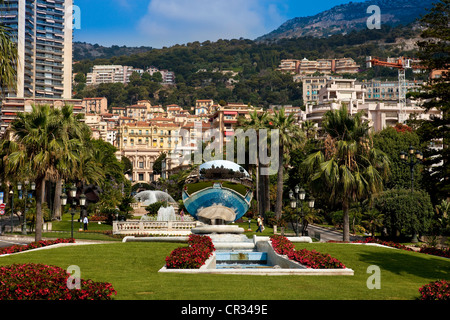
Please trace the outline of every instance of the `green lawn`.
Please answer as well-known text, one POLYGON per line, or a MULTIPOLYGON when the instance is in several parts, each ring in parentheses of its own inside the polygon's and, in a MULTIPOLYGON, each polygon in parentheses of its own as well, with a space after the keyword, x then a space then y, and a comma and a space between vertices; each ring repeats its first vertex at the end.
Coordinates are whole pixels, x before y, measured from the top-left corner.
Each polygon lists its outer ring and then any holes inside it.
POLYGON ((84 245, 22 253, 17 255, 0 257, 0 265, 31 262, 55 265, 65 268, 77 264, 81 270, 81 278, 112 283, 118 293, 116 300, 140 300, 144 299, 163 300, 286 300, 296 299, 347 300, 358 300, 373 299, 378 300, 417 299, 419 287, 431 281, 442 279, 450 280, 450 260, 429 255, 392 249, 358 245, 327 243, 297 244, 297 248, 306 248, 328 253, 340 260, 348 267, 355 271, 355 276, 266 276, 162 274, 157 272, 164 264, 164 259, 173 249, 186 244, 168 243, 125 243, 117 242, 95 245, 84 245), (381 267, 381 289, 368 290, 366 283, 369 276, 367 269, 371 264, 381 267))

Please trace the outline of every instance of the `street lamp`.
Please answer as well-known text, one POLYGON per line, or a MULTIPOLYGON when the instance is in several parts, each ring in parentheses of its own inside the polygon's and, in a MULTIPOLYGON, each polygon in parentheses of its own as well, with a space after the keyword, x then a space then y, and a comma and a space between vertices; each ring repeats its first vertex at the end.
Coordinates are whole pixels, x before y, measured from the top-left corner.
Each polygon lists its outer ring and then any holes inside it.
MULTIPOLYGON (((75 185, 70 188, 68 192, 69 196, 71 199, 71 207, 70 211, 71 217, 71 238, 73 239, 74 220, 74 216, 76 212, 77 201, 76 199, 77 189, 75 185)), ((61 200, 61 205, 64 206, 67 204, 68 196, 65 194, 63 192, 60 198, 61 200)), ((84 207, 86 203, 86 195, 82 194, 79 199, 79 205, 84 207)), ((81 213, 81 208, 80 211, 81 213)))
POLYGON ((18 183, 19 197, 20 199, 24 198, 22 196, 22 186, 24 187, 24 191, 23 193, 25 196, 24 207, 23 220, 22 234, 26 235, 27 234, 26 219, 27 210, 28 206, 28 202, 33 196, 34 191, 36 186, 35 182, 28 183, 30 182, 26 180, 23 184, 23 186, 21 182, 18 183), (29 184, 30 186, 30 192, 28 195, 27 185, 29 184))
MULTIPOLYGON (((416 150, 411 146, 410 146, 408 150, 408 154, 402 151, 400 153, 400 157, 401 161, 410 167, 411 190, 412 194, 414 190, 414 168, 417 164, 422 163, 423 159, 423 155, 420 151, 416 150)), ((416 231, 414 233, 411 242, 416 243, 418 242, 417 235, 416 231)))
POLYGON ((410 146, 407 153, 403 151, 400 152, 400 159, 406 164, 410 167, 411 190, 412 193, 414 190, 414 168, 417 164, 421 163, 423 159, 423 155, 420 151, 416 150, 411 146, 410 146))
POLYGON ((14 192, 12 188, 9 193, 11 197, 11 220, 10 218, 11 224, 11 234, 13 234, 13 222, 14 206, 13 200, 14 198, 14 192))
MULTIPOLYGON (((303 224, 303 202, 305 198, 306 193, 304 189, 299 187, 297 184, 294 189, 295 191, 295 195, 294 197, 294 192, 290 189, 289 196, 291 200, 290 203, 292 209, 297 209, 297 221, 296 228, 295 232, 297 237, 299 234, 298 225, 299 227, 299 219, 301 215, 302 221, 302 226, 303 224), (300 211, 299 213, 299 209, 300 207, 300 211)), ((303 229, 302 231, 302 236, 303 234, 303 229)))

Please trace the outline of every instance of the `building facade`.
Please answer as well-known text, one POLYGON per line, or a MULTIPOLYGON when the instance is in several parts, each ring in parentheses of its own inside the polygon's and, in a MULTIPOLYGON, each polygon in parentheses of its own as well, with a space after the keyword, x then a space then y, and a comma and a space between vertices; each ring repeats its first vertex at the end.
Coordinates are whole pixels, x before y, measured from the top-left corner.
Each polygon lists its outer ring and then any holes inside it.
POLYGON ((82 100, 82 104, 84 109, 86 113, 103 114, 108 112, 108 102, 106 97, 101 97, 97 98, 85 98, 82 100))
POLYGON ((282 71, 305 76, 312 75, 316 73, 325 74, 341 74, 346 73, 353 74, 358 72, 360 66, 351 58, 326 59, 310 60, 305 58, 301 60, 292 59, 288 59, 282 60, 280 64, 278 69, 282 71))
POLYGON ((54 0, 50 1, 44 0, 6 0, 0 7, 0 21, 3 25, 12 29, 13 39, 16 43, 18 52, 17 75, 17 86, 15 90, 8 93, 8 97, 33 98, 72 99, 72 25, 68 23, 72 17, 73 0, 54 0))
POLYGON ((141 75, 143 74, 144 70, 134 68, 130 66, 114 65, 97 65, 92 68, 91 73, 87 73, 86 80, 86 85, 97 85, 103 83, 121 83, 125 84, 129 83, 131 75, 135 72, 141 75))

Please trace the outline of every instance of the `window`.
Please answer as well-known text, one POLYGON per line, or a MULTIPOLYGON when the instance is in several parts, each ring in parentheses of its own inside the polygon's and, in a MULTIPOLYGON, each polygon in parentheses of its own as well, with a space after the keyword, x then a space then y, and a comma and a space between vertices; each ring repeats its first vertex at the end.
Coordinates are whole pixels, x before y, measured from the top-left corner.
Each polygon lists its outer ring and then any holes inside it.
POLYGON ((143 181, 144 179, 144 174, 140 173, 139 175, 138 173, 138 179, 139 181, 143 181))
POLYGON ((144 162, 139 162, 139 168, 144 168, 144 162))

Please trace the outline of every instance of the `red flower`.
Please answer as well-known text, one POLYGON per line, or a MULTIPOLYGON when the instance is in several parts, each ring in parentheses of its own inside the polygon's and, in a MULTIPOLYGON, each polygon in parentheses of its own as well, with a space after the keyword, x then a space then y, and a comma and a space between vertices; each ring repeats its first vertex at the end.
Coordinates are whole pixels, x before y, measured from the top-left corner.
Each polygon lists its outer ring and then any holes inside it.
POLYGON ((295 250, 294 246, 290 240, 285 237, 276 235, 270 237, 274 250, 278 253, 283 255, 287 255, 289 259, 296 261, 308 268, 319 269, 342 268, 346 267, 338 260, 334 258, 327 254, 323 254, 313 250, 310 251, 306 249, 299 250, 295 250))

